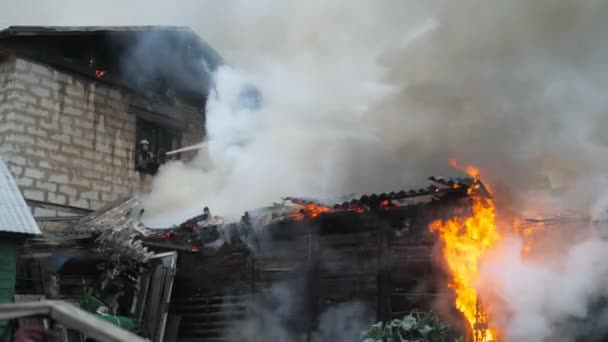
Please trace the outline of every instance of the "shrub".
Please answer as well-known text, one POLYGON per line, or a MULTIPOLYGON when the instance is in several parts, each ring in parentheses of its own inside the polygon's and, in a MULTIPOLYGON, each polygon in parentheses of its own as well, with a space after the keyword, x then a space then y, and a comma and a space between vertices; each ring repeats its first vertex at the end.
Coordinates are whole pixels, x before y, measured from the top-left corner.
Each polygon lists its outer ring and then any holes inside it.
POLYGON ((461 342, 465 341, 462 337, 458 337, 451 332, 449 324, 439 320, 433 311, 430 312, 421 312, 409 314, 402 319, 396 319, 387 323, 380 322, 372 325, 370 329, 366 331, 362 334, 362 342, 461 342))

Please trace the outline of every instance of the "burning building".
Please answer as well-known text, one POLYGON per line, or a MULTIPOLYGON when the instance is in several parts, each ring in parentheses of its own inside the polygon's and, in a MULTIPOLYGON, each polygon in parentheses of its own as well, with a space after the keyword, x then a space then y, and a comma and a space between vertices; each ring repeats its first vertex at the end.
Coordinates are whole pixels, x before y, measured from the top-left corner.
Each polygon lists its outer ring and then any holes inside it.
MULTIPOLYGON (((0 153, 17 181, 45 234, 60 230, 84 216, 121 196, 133 194, 148 189, 150 177, 136 169, 136 143, 146 138, 155 154, 200 142, 205 133, 204 125, 205 105, 208 90, 211 85, 210 72, 222 62, 220 56, 190 29, 175 27, 10 27, 0 32, 0 153)), ((189 154, 183 153, 171 157, 189 159, 189 154)))
MULTIPOLYGON (((478 205, 476 198, 489 196, 483 185, 474 178, 447 179, 431 177, 435 184, 423 189, 368 195, 334 204, 287 197, 284 203, 245 213, 240 223, 226 224, 206 210, 204 214, 177 227, 159 232, 144 239, 144 244, 156 251, 178 250, 179 256, 169 315, 180 340, 240 340, 239 331, 276 339, 301 340, 318 340, 331 335, 323 325, 324 317, 349 305, 357 305, 356 318, 366 322, 401 318, 407 313, 432 309, 439 310, 448 317, 457 312, 452 301, 441 301, 453 295, 439 296, 448 292, 446 284, 451 282, 450 273, 438 267, 448 249, 438 249, 438 235, 430 228, 459 214, 472 216, 478 205), (264 329, 255 324, 271 324, 264 329)), ((466 332, 468 324, 457 320, 453 324, 466 332)), ((487 327, 479 322, 474 328, 484 335, 487 327)), ((361 327, 355 327, 357 339, 361 327)), ((456 301, 457 306, 462 312, 462 306, 456 301)))

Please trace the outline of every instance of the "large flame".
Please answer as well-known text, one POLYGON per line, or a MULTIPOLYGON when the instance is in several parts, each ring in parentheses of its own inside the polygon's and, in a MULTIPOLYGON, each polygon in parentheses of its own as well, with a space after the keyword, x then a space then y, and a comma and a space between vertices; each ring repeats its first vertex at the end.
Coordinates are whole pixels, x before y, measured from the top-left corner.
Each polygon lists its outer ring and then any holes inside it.
MULTIPOLYGON (((443 256, 451 274, 450 286, 455 292, 455 303, 457 308, 464 316, 473 331, 487 322, 479 322, 478 308, 479 298, 476 286, 479 275, 479 267, 482 257, 496 245, 501 237, 497 230, 496 223, 496 208, 491 198, 476 193, 480 186, 476 178, 480 172, 472 167, 467 169, 475 179, 469 190, 469 194, 472 201, 472 208, 471 213, 460 215, 446 221, 436 220, 430 226, 430 230, 438 233, 442 244, 443 256)), ((493 327, 487 326, 481 337, 482 341, 495 341, 497 334, 493 327)))

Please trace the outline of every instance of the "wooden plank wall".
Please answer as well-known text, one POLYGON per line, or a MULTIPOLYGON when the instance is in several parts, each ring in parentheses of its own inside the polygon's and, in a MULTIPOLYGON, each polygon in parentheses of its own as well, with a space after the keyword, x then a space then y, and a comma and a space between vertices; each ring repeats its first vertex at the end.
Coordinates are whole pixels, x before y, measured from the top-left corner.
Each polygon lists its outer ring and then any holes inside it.
POLYGON ((377 320, 392 319, 416 310, 428 310, 436 299, 441 286, 445 287, 445 280, 432 259, 438 257, 434 235, 428 232, 428 224, 439 215, 434 207, 430 205, 411 208, 401 208, 383 217, 366 218, 347 217, 343 220, 334 218, 319 222, 311 229, 286 226, 278 228, 281 233, 274 237, 271 244, 255 246, 252 250, 245 245, 231 246, 211 255, 185 252, 180 256, 171 313, 180 317, 179 341, 231 341, 226 337, 231 328, 250 313, 250 303, 256 298, 263 297, 276 284, 292 281, 300 285, 300 301, 292 320, 286 320, 290 330, 306 340, 316 328, 319 316, 333 305, 357 300, 375 308, 377 320))

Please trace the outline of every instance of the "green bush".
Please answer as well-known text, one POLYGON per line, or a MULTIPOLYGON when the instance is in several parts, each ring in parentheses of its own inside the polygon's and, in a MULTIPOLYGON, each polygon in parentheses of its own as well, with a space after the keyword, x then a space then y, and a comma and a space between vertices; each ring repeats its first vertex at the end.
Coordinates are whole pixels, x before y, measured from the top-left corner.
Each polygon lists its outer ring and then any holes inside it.
POLYGON ((414 313, 406 316, 402 319, 396 319, 390 322, 385 323, 381 322, 372 325, 370 329, 362 334, 362 341, 365 342, 464 342, 463 337, 458 337, 451 332, 449 324, 439 320, 433 311, 427 312, 414 313))

